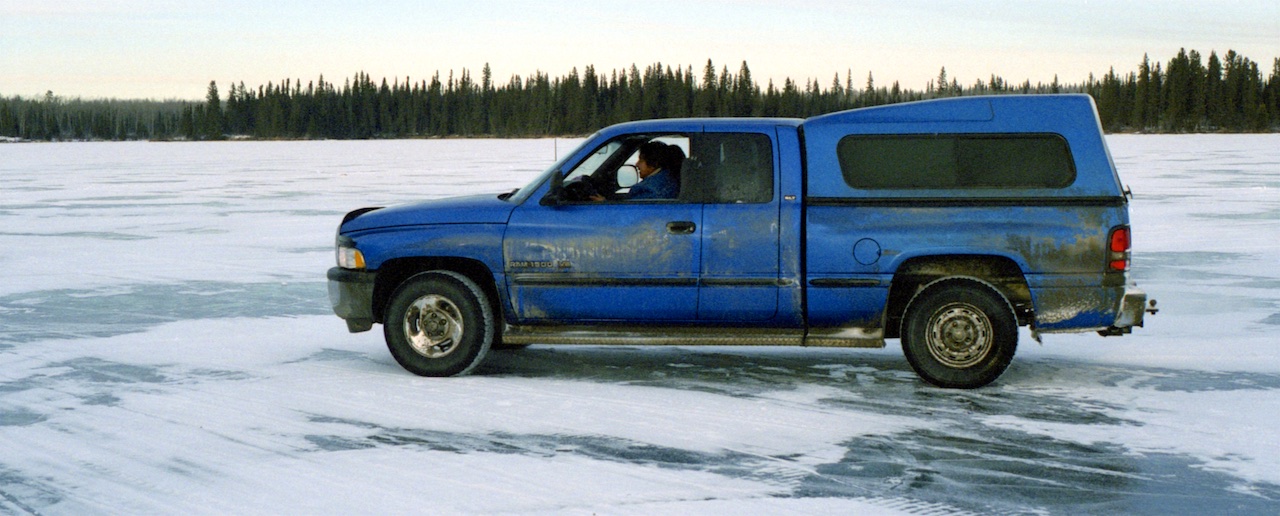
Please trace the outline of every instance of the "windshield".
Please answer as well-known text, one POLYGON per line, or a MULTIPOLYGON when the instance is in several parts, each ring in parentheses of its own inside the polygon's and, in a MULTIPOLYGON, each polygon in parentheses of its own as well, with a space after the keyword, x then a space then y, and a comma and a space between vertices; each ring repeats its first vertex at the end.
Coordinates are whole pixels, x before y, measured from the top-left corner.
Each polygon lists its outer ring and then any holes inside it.
MULTIPOLYGON (((580 146, 572 151, 567 153, 547 169, 536 177, 526 185, 505 200, 516 204, 521 204, 526 200, 545 182, 557 171, 564 166, 567 161, 580 150, 580 146)), ((593 134, 582 141, 587 142, 592 141, 597 134, 593 134)))

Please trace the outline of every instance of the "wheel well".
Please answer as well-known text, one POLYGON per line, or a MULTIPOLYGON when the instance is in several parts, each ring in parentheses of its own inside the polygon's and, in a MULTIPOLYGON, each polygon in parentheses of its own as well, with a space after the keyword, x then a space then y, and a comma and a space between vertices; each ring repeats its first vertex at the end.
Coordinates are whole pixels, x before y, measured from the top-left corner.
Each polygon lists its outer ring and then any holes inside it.
POLYGON ((1006 298, 1013 308, 1019 325, 1028 325, 1034 320, 1034 314, 1029 287, 1021 270, 1014 261, 1006 257, 977 255, 949 255, 912 258, 903 263, 895 272, 889 291, 885 315, 885 333, 888 338, 899 337, 903 315, 911 299, 926 286, 939 280, 951 277, 977 279, 990 285, 1006 298))
POLYGON ((389 260, 378 269, 373 292, 372 306, 375 322, 384 324, 386 308, 396 290, 404 281, 417 274, 434 270, 449 270, 466 276, 483 289, 495 314, 502 314, 498 301, 498 293, 493 274, 489 268, 479 261, 463 258, 441 257, 414 257, 389 260))

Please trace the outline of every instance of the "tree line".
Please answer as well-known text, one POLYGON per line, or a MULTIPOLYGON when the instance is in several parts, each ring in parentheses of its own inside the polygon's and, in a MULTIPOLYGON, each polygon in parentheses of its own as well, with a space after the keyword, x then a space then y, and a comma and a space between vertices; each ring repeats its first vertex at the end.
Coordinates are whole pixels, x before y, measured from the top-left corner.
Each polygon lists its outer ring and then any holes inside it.
POLYGON ((487 63, 477 79, 468 70, 416 81, 405 78, 375 80, 361 72, 339 85, 321 78, 305 83, 290 79, 255 87, 232 83, 225 97, 211 81, 204 102, 176 101, 63 99, 49 92, 42 98, 0 97, 0 138, 49 141, 86 140, 351 139, 437 137, 529 137, 585 134, 612 123, 649 118, 745 116, 805 117, 847 109, 950 96, 997 94, 1088 93, 1095 99, 1104 128, 1110 132, 1268 132, 1280 129, 1280 59, 1276 59, 1267 79, 1257 63, 1230 50, 1222 59, 1213 51, 1205 61, 1197 50, 1183 50, 1166 63, 1153 63, 1145 55, 1137 70, 1119 75, 1113 68, 1099 79, 1091 74, 1084 83, 1010 83, 996 76, 967 85, 948 77, 945 67, 923 90, 904 89, 897 83, 878 85, 870 73, 856 84, 851 71, 835 75, 828 86, 810 78, 802 85, 788 78, 779 86, 771 80, 762 89, 744 61, 735 73, 708 60, 698 76, 692 66, 674 67, 659 64, 600 73, 592 65, 556 78, 540 71, 528 77, 514 75, 502 84, 495 83, 487 63))

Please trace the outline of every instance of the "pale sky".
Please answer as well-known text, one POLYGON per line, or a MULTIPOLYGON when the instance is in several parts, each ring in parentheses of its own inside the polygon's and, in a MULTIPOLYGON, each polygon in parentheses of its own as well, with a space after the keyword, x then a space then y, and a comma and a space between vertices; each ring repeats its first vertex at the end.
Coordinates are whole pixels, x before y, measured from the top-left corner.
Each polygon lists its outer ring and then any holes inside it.
POLYGON ((1182 48, 1223 55, 1230 49, 1258 63, 1266 79, 1280 50, 1280 2, 1273 0, 1037 0, 879 1, 653 0, 634 2, 555 0, 527 1, 342 0, 0 0, 0 96, 41 96, 48 90, 61 97, 104 98, 202 99, 212 79, 224 94, 232 82, 254 87, 288 78, 312 81, 321 75, 337 85, 362 70, 377 80, 410 77, 414 82, 468 68, 476 79, 485 63, 490 64, 496 84, 505 84, 512 75, 527 77, 540 70, 556 78, 593 64, 599 74, 652 63, 692 68, 699 78, 708 59, 736 74, 745 60, 757 82, 816 79, 825 88, 851 70, 855 86, 864 87, 869 71, 881 87, 897 81, 905 88, 922 89, 945 65, 949 76, 967 85, 995 74, 1010 82, 1083 82, 1091 71, 1099 77, 1112 67, 1123 74, 1136 69, 1145 52, 1155 62, 1166 62, 1182 48))

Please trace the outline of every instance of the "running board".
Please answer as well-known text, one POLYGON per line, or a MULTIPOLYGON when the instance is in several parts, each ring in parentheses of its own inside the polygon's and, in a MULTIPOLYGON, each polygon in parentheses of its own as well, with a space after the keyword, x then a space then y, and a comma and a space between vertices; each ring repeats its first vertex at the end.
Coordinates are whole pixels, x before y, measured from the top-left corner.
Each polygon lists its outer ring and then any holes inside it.
POLYGON ((882 348, 885 344, 882 331, 859 328, 815 329, 806 333, 802 330, 708 327, 639 327, 585 326, 505 326, 502 343, 512 345, 545 344, 598 345, 716 346, 797 346, 820 347, 882 348))

